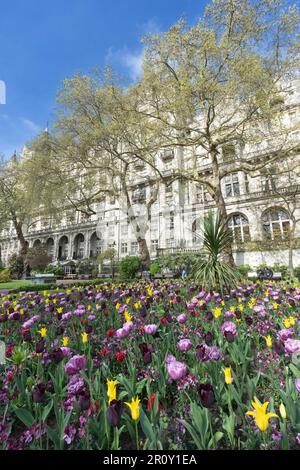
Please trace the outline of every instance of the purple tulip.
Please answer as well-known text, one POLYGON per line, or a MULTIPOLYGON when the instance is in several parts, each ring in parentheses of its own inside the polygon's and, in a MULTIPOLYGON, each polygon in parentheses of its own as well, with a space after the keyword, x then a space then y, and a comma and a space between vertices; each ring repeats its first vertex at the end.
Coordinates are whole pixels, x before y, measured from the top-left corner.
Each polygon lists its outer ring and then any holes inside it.
POLYGON ((131 331, 127 328, 121 327, 123 328, 121 328, 117 330, 116 331, 116 337, 119 339, 128 337, 128 336, 130 332, 131 331))
POLYGON ((294 335, 294 331, 291 327, 291 329, 284 329, 280 330, 277 334, 277 339, 282 341, 284 342, 289 339, 294 335))
POLYGON ((144 328, 145 333, 147 334, 154 335, 157 331, 158 327, 156 325, 152 324, 150 325, 146 325, 144 328))
POLYGON ((177 317, 177 321, 181 324, 184 324, 187 320, 187 318, 185 314, 181 314, 177 317))
POLYGON ((298 379, 295 379, 295 386, 296 390, 300 393, 300 378, 296 378, 298 379))
POLYGON ((187 368, 186 364, 183 363, 176 360, 174 360, 167 364, 167 369, 169 377, 170 380, 176 381, 184 377, 187 373, 187 368))
POLYGON ((289 339, 284 342, 285 351, 290 354, 296 353, 300 352, 300 340, 297 340, 289 339))
POLYGON ((72 357, 65 366, 65 370, 69 376, 79 372, 85 368, 86 366, 86 361, 85 356, 76 355, 72 357))
POLYGON ((224 323, 221 328, 221 331, 224 336, 229 343, 233 342, 235 338, 237 335, 237 329, 235 323, 228 321, 224 323))
POLYGON ((181 339, 177 344, 178 349, 182 352, 186 352, 190 350, 192 347, 192 342, 188 339, 181 339))

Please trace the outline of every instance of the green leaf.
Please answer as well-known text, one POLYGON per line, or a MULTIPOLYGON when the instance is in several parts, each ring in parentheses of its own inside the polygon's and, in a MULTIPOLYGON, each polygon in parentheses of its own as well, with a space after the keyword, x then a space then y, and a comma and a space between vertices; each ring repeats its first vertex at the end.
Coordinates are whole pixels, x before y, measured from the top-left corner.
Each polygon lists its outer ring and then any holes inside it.
POLYGON ((51 400, 49 404, 45 407, 42 413, 42 421, 44 422, 47 418, 53 406, 53 400, 51 400))
POLYGON ((51 441, 54 443, 55 449, 60 449, 60 441, 59 436, 57 430, 52 429, 52 428, 47 425, 45 425, 45 428, 48 435, 51 441))
POLYGON ((295 376, 296 378, 300 378, 300 372, 298 368, 293 364, 290 364, 289 367, 295 376))
POLYGON ((25 426, 29 428, 30 427, 34 424, 35 420, 31 413, 27 410, 23 408, 19 408, 15 407, 14 410, 14 411, 16 415, 25 425, 25 426))
POLYGON ((154 434, 153 427, 144 411, 143 410, 141 411, 140 420, 141 426, 144 433, 149 440, 150 441, 155 441, 156 439, 155 432, 154 434))

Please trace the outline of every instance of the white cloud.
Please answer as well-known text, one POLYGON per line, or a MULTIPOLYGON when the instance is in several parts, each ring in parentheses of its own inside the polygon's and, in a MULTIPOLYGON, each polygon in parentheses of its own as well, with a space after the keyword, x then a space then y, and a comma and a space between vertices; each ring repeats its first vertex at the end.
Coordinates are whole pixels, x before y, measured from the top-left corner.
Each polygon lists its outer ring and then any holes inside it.
POLYGON ((143 48, 139 48, 139 50, 134 51, 130 51, 126 45, 123 48, 115 50, 111 47, 108 52, 105 58, 105 62, 115 67, 120 68, 118 67, 126 68, 130 79, 134 81, 138 80, 141 76, 142 71, 143 55, 144 51, 143 48))
POLYGON ((25 127, 30 131, 36 133, 40 131, 40 127, 32 121, 29 119, 25 118, 21 118, 21 120, 25 127))
POLYGON ((145 35, 156 34, 161 32, 161 28, 159 24, 157 22, 155 18, 152 18, 147 21, 147 22, 139 24, 139 29, 140 29, 142 34, 145 35))
MULTIPOLYGON (((127 69, 127 73, 132 81, 135 81, 141 78, 142 73, 142 69, 144 54, 144 47, 140 46, 131 51, 126 45, 121 48, 116 50, 111 46, 105 58, 105 62, 115 67, 120 67, 127 69)), ((137 28, 140 32, 140 37, 151 34, 159 33, 161 30, 154 17, 146 22, 137 25, 137 28)))

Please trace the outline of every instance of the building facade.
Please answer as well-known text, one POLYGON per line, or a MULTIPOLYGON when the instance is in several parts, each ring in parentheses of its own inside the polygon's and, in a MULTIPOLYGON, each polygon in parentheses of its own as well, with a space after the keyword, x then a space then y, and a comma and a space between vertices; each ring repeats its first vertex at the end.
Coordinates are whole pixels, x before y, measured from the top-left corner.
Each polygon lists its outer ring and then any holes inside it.
MULTIPOLYGON (((295 153, 291 161, 276 162, 271 173, 263 170, 253 177, 242 171, 229 174, 222 181, 222 190, 230 220, 229 225, 233 233, 234 244, 233 248, 236 264, 248 264, 253 267, 263 263, 270 265, 276 263, 288 264, 292 221, 289 213, 293 213, 294 224, 293 245, 293 266, 300 266, 300 154, 295 153)), ((74 210, 62 210, 59 222, 51 219, 40 220, 27 227, 26 237, 30 248, 44 243, 53 263, 96 257, 107 248, 115 248, 118 259, 130 255, 138 255, 138 243, 126 212, 118 200, 109 196, 94 205, 95 215, 88 216, 74 210)), ((145 235, 152 260, 165 253, 200 251, 202 245, 198 234, 206 212, 215 208, 215 204, 203 185, 176 180, 169 184, 160 183, 157 199, 151 208, 151 217, 145 235)), ((272 146, 272 138, 254 148, 224 148, 220 160, 220 165, 227 165, 242 152, 247 159, 258 161, 268 158, 268 153, 272 146)), ((300 87, 297 83, 286 100, 284 111, 286 121, 294 126, 291 138, 300 143, 300 87)), ((171 181, 173 166, 178 167, 179 159, 189 166, 188 151, 180 149, 159 152, 156 159, 160 166, 162 174, 171 181)), ((136 168, 134 189, 135 195, 136 209, 143 218, 143 207, 151 191, 151 184, 147 184, 147 171, 142 163, 136 168)), ((0 241, 1 259, 4 264, 8 263, 9 256, 19 250, 18 240, 12 228, 8 227, 2 231, 0 241)), ((198 172, 203 176, 211 171, 204 153, 198 160, 198 172)))

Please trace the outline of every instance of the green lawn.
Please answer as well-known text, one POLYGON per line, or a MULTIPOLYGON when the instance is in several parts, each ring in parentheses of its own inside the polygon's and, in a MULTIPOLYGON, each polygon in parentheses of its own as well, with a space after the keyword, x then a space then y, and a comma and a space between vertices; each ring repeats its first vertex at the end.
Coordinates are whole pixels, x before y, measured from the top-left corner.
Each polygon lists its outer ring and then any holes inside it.
POLYGON ((0 283, 0 290, 5 289, 14 289, 22 287, 26 288, 32 286, 34 286, 33 285, 32 281, 28 280, 16 280, 7 282, 3 283, 0 283))

